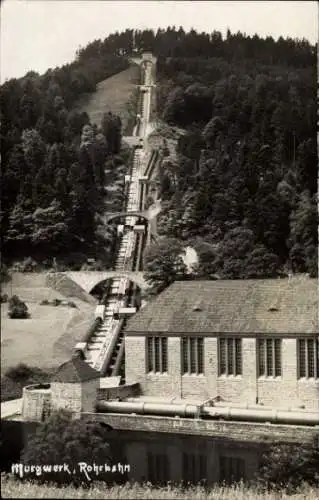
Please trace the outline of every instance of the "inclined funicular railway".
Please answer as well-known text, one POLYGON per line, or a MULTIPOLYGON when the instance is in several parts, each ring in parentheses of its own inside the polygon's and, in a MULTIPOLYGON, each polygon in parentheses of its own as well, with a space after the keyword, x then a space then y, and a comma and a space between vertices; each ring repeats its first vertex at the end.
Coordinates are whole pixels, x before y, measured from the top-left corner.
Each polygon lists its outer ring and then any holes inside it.
MULTIPOLYGON (((134 306, 137 286, 127 278, 119 277, 109 281, 101 303, 97 308, 98 313, 96 321, 83 340, 75 346, 75 350, 81 350, 87 363, 100 372, 102 376, 115 376, 121 374, 121 367, 124 353, 123 328, 127 314, 133 314, 136 310, 134 306)), ((153 152, 146 166, 144 161, 145 155, 143 147, 145 137, 150 116, 151 96, 153 79, 152 72, 152 63, 147 62, 141 70, 141 85, 139 89, 139 99, 137 121, 132 135, 141 139, 139 143, 133 150, 130 175, 126 177, 126 200, 124 209, 126 213, 138 212, 144 209, 146 197, 146 186, 140 181, 141 177, 151 177, 157 157, 157 153, 153 152)), ((142 255, 147 235, 143 229, 139 233, 136 226, 139 219, 138 215, 130 215, 122 217, 122 224, 118 226, 118 238, 114 269, 120 273, 127 271, 140 271, 142 264, 142 255)))

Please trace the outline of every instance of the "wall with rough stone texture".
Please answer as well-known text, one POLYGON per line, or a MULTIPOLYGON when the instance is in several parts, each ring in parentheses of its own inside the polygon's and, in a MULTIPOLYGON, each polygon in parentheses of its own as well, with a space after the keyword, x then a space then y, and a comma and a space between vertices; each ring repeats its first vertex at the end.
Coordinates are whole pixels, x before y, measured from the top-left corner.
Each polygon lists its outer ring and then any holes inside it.
POLYGON ((132 397, 140 395, 140 387, 138 383, 134 384, 126 385, 116 387, 104 388, 99 388, 97 391, 97 400, 123 400, 128 397, 132 397))
POLYGON ((221 438, 225 438, 236 441, 241 441, 255 443, 283 442, 300 443, 312 442, 314 438, 318 437, 319 426, 305 426, 274 424, 265 423, 212 420, 206 420, 191 418, 183 418, 151 416, 127 414, 118 414, 104 413, 86 414, 82 413, 80 417, 86 420, 92 420, 105 423, 116 430, 130 430, 148 432, 156 432, 221 438))
POLYGON ((306 379, 301 379, 297 381, 297 387, 298 401, 307 408, 319 411, 319 379, 310 381, 306 379))
POLYGON ((88 381, 82 383, 82 394, 81 411, 86 412, 95 411, 95 406, 97 398, 97 393, 99 386, 100 382, 98 378, 88 381))
POLYGON ((50 412, 51 402, 51 394, 50 390, 36 390, 35 387, 40 387, 38 386, 23 387, 23 394, 22 415, 24 420, 32 422, 39 422, 43 421, 48 416, 50 412))
POLYGON ((236 376, 218 376, 218 341, 216 337, 205 337, 204 342, 204 375, 181 375, 181 343, 179 337, 168 337, 168 373, 162 374, 146 373, 146 337, 142 336, 126 336, 125 341, 126 373, 126 382, 130 384, 136 382, 140 383, 143 395, 158 397, 199 399, 204 400, 218 396, 223 400, 234 403, 243 403, 252 405, 256 403, 277 408, 299 407, 303 405, 306 409, 314 410, 319 408, 319 380, 297 380, 297 340, 292 338, 282 338, 282 377, 257 377, 256 338, 242 338, 242 375, 236 376))
POLYGON ((55 382, 51 384, 51 394, 52 410, 65 409, 74 412, 80 412, 82 407, 82 391, 80 383, 59 383, 55 382))

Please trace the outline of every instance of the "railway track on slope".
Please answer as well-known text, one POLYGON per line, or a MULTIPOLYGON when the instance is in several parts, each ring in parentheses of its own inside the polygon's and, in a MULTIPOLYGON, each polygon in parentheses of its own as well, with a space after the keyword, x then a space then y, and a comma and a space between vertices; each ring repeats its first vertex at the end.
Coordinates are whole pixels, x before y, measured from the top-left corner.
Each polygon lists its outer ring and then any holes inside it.
MULTIPOLYGON (((113 278, 100 306, 101 314, 100 319, 81 345, 77 344, 76 349, 80 347, 87 363, 100 372, 102 376, 114 376, 119 374, 123 365, 124 349, 124 338, 123 327, 125 320, 120 314, 121 309, 134 306, 136 287, 128 278, 113 278)), ((146 66, 141 84, 147 86, 147 90, 140 90, 137 120, 133 135, 141 138, 141 145, 135 148, 132 157, 132 163, 127 194, 127 201, 125 209, 128 212, 143 210, 145 205, 147 188, 144 184, 139 182, 140 177, 145 176, 149 178, 152 174, 158 157, 156 151, 152 153, 144 173, 143 169, 143 142, 149 121, 152 85, 152 67, 146 66)), ((138 234, 134 229, 138 216, 126 216, 124 222, 122 234, 118 236, 118 249, 116 254, 114 270, 120 272, 141 270, 143 249, 145 245, 145 234, 138 234)))

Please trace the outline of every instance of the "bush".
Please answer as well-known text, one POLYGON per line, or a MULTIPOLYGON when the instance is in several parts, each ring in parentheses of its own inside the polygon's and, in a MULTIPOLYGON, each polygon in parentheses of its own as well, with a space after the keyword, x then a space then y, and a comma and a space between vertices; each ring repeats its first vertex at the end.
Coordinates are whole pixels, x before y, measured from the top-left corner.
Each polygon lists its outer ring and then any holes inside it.
MULTIPOLYGON (((50 371, 45 371, 38 368, 33 367, 29 367, 21 362, 17 366, 9 368, 1 379, 1 402, 21 398, 23 389, 24 386, 33 384, 38 383, 47 383, 49 380, 51 375, 50 371)), ((52 368, 51 372, 53 372, 52 368)))
POLYGON ((49 305, 49 301, 46 299, 45 299, 41 301, 40 304, 41 305, 49 305))
POLYGON ((29 317, 28 308, 24 302, 20 300, 18 296, 15 295, 10 298, 9 303, 9 309, 8 316, 12 319, 24 319, 29 317))
POLYGON ((152 196, 148 196, 145 202, 145 209, 147 209, 152 205, 154 204, 154 200, 152 196))
POLYGON ((73 308, 77 308, 77 305, 72 301, 70 301, 67 303, 69 307, 73 308))
POLYGON ((11 268, 11 271, 16 272, 28 273, 37 272, 39 267, 38 263, 33 259, 30 257, 26 257, 23 261, 14 263, 11 268))
POLYGON ((115 155, 113 158, 113 162, 114 166, 118 166, 123 165, 124 161, 121 155, 115 155))
POLYGON ((4 303, 8 302, 8 296, 7 294, 3 294, 3 296, 1 293, 0 298, 0 303, 4 303))
POLYGON ((5 373, 5 376, 10 379, 14 381, 19 381, 22 379, 28 378, 32 373, 32 369, 25 364, 20 362, 17 366, 9 368, 5 373))
MULTIPOLYGON (((34 479, 41 482, 53 481, 62 484, 72 483, 76 485, 91 482, 84 474, 79 471, 78 464, 80 462, 93 463, 102 465, 111 463, 111 452, 109 444, 107 442, 108 430, 96 422, 86 422, 80 419, 72 420, 71 413, 61 410, 52 414, 44 423, 40 425, 36 432, 30 439, 27 445, 24 449, 21 457, 24 464, 36 465, 45 464, 51 465, 60 464, 67 464, 73 473, 64 472, 39 476, 34 475, 34 479)), ((99 475, 99 480, 104 480, 110 478, 110 474, 101 472, 99 475)))
POLYGON ((0 282, 6 282, 10 281, 10 275, 9 275, 7 266, 5 264, 1 263, 0 270, 0 282))
POLYGON ((97 260, 97 261, 90 263, 87 262, 82 265, 81 267, 81 271, 104 271, 106 266, 101 260, 97 260))
POLYGON ((319 486, 319 434, 311 444, 294 445, 290 444, 280 444, 272 446, 263 454, 257 480, 259 485, 267 489, 284 489, 289 493, 293 493, 305 483, 312 486, 319 486))

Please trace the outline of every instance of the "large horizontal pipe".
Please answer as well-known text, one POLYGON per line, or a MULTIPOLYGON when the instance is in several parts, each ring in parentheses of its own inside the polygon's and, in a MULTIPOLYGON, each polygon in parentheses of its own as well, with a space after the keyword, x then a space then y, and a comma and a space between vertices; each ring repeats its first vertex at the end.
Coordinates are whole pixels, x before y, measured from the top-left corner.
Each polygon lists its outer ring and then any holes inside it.
POLYGON ((204 406, 200 408, 199 406, 186 404, 173 404, 134 402, 112 402, 100 401, 97 405, 97 412, 123 413, 125 414, 134 413, 146 415, 165 415, 170 416, 193 417, 201 415, 203 417, 214 419, 223 419, 244 421, 248 421, 266 422, 301 425, 319 425, 319 412, 288 411, 272 410, 247 409, 224 407, 214 407, 204 406))
MULTIPOLYGON (((232 403, 228 402, 216 401, 212 397, 211 402, 212 402, 211 407, 221 407, 225 408, 226 406, 231 408, 250 409, 263 411, 267 410, 270 411, 274 410, 272 406, 267 406, 259 404, 241 403, 232 403)), ((146 403, 154 403, 177 404, 182 404, 175 400, 178 398, 165 399, 161 398, 147 397, 146 403)), ((285 411, 292 412, 290 411, 301 412, 305 411, 296 407, 288 407, 280 411, 285 411)), ((129 397, 125 399, 128 402, 141 402, 141 398, 135 397, 129 397)), ((190 404, 198 405, 200 402, 190 400, 190 404)), ((202 405, 209 407, 208 400, 202 405)))
POLYGON ((125 413, 153 414, 162 415, 179 415, 184 417, 188 416, 193 417, 196 413, 197 409, 195 405, 174 405, 166 404, 146 403, 142 402, 138 403, 120 402, 110 402, 100 401, 97 405, 98 412, 125 413))
MULTIPOLYGON (((263 406, 255 404, 241 403, 228 403, 226 404, 222 402, 212 400, 212 407, 225 407, 245 409, 258 409, 262 411, 268 410, 272 410, 274 408, 270 406, 263 406)), ((175 406, 181 404, 174 398, 163 400, 163 398, 159 399, 160 398, 147 397, 146 403, 172 404, 175 406)), ((128 397, 125 401, 134 403, 141 402, 141 398, 135 397, 128 397)), ((194 406, 198 406, 199 402, 190 400, 189 404, 193 404, 194 406)), ((209 407, 208 401, 207 399, 206 404, 202 404, 209 407)))

